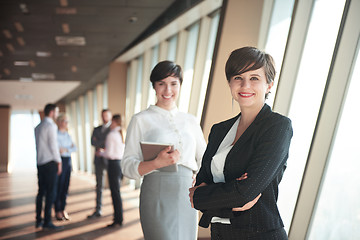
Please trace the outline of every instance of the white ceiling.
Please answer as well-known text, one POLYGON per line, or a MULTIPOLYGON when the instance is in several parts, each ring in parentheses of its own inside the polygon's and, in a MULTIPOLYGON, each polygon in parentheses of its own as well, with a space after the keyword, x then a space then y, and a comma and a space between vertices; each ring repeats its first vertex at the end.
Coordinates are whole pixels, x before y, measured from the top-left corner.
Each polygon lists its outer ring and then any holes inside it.
POLYGON ((16 80, 2 80, 0 83, 0 105, 10 105, 12 110, 42 110, 47 103, 55 103, 73 90, 80 85, 80 81, 52 81, 54 82, 46 81, 23 82, 16 80))

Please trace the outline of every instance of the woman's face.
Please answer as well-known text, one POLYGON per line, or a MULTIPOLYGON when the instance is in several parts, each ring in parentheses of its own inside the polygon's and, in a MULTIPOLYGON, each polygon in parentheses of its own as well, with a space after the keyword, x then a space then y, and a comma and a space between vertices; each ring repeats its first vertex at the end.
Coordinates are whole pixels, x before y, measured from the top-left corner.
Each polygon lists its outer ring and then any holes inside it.
POLYGON ((268 93, 273 85, 272 81, 269 85, 267 82, 264 69, 260 67, 260 69, 248 71, 241 74, 233 76, 230 80, 229 84, 232 96, 239 104, 242 109, 250 107, 262 107, 265 101, 265 94, 268 93))
POLYGON ((180 88, 180 82, 179 78, 171 76, 161 80, 154 83, 154 88, 156 93, 157 101, 156 105, 160 107, 165 109, 170 110, 175 107, 176 103, 177 98, 178 99, 180 88))
POLYGON ((68 120, 65 118, 61 120, 59 126, 60 129, 67 129, 68 125, 68 120))

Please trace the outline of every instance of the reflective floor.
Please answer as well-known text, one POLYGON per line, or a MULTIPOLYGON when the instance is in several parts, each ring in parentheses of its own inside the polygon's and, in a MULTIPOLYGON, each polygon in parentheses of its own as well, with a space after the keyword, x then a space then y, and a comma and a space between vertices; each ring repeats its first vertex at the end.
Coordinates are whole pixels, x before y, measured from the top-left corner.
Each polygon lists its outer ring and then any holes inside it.
POLYGON ((142 240, 143 237, 139 219, 138 200, 139 191, 130 189, 126 186, 121 188, 124 207, 124 224, 121 228, 109 229, 105 227, 112 222, 113 208, 109 189, 104 190, 103 206, 103 217, 96 219, 88 220, 87 216, 93 212, 95 204, 95 182, 94 177, 86 174, 72 174, 68 199, 66 209, 72 219, 69 221, 61 221, 53 220, 54 224, 64 226, 63 230, 55 231, 43 231, 41 228, 35 229, 35 198, 37 191, 37 180, 36 173, 23 173, 17 172, 12 174, 4 173, 0 173, 0 239, 112 239, 135 240, 142 240))

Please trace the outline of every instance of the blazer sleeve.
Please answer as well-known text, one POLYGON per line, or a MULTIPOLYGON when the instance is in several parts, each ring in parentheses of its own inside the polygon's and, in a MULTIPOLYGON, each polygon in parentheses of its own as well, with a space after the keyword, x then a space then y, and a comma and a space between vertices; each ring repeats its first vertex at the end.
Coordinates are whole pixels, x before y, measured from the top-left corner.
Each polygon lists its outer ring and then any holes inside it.
MULTIPOLYGON (((207 173, 206 168, 209 166, 210 162, 211 159, 206 158, 207 153, 208 151, 209 145, 208 145, 203 156, 200 169, 198 173, 197 173, 195 186, 197 186, 204 182, 208 184, 213 183, 212 176, 207 173)), ((208 139, 208 143, 210 143, 212 141, 214 133, 214 126, 216 125, 213 125, 210 132, 208 139)))
POLYGON ((261 135, 257 137, 257 142, 253 150, 253 155, 252 155, 246 170, 248 174, 248 179, 240 181, 235 179, 229 182, 212 184, 207 186, 197 188, 194 194, 193 200, 195 208, 199 210, 207 210, 223 208, 229 208, 240 207, 252 200, 260 193, 264 191, 282 169, 286 162, 288 155, 288 151, 292 134, 291 120, 287 118, 282 118, 283 120, 267 125, 267 128, 263 130, 261 135))
POLYGON ((95 127, 97 128, 94 128, 91 138, 91 145, 95 147, 99 147, 100 143, 100 137, 98 136, 99 130, 102 131, 98 128, 100 127, 95 127))

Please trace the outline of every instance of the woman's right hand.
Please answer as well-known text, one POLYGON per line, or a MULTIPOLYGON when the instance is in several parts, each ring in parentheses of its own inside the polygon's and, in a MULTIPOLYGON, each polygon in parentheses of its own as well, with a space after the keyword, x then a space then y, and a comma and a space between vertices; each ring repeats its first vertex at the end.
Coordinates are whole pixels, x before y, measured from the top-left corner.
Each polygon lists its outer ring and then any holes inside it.
POLYGON ((156 169, 168 166, 177 163, 180 158, 180 152, 177 150, 170 152, 171 148, 170 146, 160 152, 157 157, 153 160, 156 167, 156 169))

